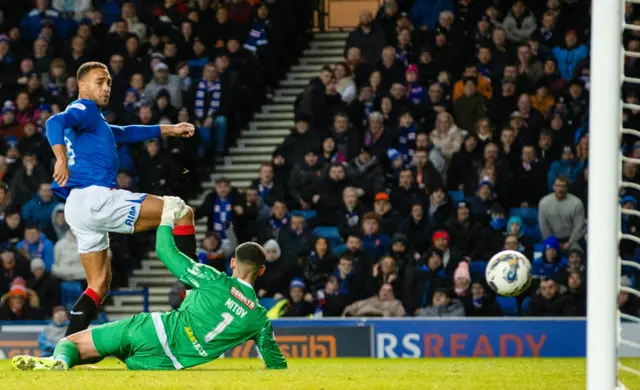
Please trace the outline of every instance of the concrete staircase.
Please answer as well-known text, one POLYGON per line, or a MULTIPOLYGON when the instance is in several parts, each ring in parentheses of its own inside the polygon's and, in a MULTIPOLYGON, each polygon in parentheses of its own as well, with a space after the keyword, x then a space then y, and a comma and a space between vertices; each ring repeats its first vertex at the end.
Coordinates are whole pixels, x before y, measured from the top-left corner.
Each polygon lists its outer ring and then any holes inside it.
MULTIPOLYGON (((264 106, 261 113, 256 114, 254 119, 239 137, 237 146, 231 148, 222 165, 218 166, 210 181, 203 183, 205 192, 215 188, 215 178, 223 176, 231 180, 235 187, 241 189, 247 188, 252 180, 258 177, 258 170, 260 163, 270 161, 272 152, 283 140, 288 135, 294 119, 293 104, 297 96, 319 72, 323 65, 336 63, 344 60, 343 51, 347 33, 343 32, 315 33, 309 47, 299 60, 299 64, 292 67, 285 80, 281 81, 281 87, 275 91, 272 102, 264 106)), ((175 279, 157 257, 156 253, 151 251, 147 259, 143 260, 141 268, 135 270, 129 280, 130 288, 149 287, 149 311, 169 311, 168 292, 175 279)), ((143 310, 143 296, 114 296, 112 305, 106 308, 109 319, 114 320, 126 318, 143 310)), ((196 222, 196 234, 198 240, 202 238, 206 230, 205 221, 201 220, 196 222)), ((199 198, 189 203, 194 206, 203 202, 204 194, 199 198)))

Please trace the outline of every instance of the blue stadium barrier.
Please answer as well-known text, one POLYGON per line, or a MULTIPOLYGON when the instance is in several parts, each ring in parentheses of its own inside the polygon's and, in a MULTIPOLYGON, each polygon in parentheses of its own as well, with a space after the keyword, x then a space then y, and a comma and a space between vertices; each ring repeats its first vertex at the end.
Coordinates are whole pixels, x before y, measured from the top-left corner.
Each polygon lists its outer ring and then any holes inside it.
POLYGON ((461 201, 464 200, 464 192, 462 191, 449 191, 448 193, 450 200, 451 198, 452 203, 456 203, 461 201))
POLYGON ((322 226, 318 226, 313 231, 313 235, 317 237, 322 237, 326 238, 331 246, 333 247, 341 243, 342 239, 337 228, 336 227, 322 226))
POLYGON ((520 311, 521 315, 525 315, 528 313, 530 302, 530 297, 525 297, 521 304, 521 309, 520 311))
POLYGON ((316 217, 316 211, 314 210, 293 210, 290 215, 301 216, 306 220, 310 220, 316 217))
POLYGON ((470 272, 472 275, 475 274, 483 276, 485 275, 486 268, 488 264, 488 261, 475 261, 475 260, 471 262, 470 267, 470 272))
MULTIPOLYGON (((288 357, 304 358, 331 357, 421 358, 471 357, 509 357, 586 357, 586 318, 554 318, 550 317, 538 318, 507 317, 477 318, 463 318, 456 318, 305 318, 275 319, 272 323, 282 349, 288 352, 288 357)), ((0 356, 7 358, 17 353, 38 354, 38 347, 35 341, 47 322, 0 322, 0 341, 11 341, 10 345, 0 343, 0 356)), ((640 324, 622 323, 623 333, 633 339, 640 338, 640 324)), ((242 345, 227 356, 255 357, 255 350, 251 349, 249 356, 242 345)), ((639 357, 640 353, 636 349, 620 347, 620 356, 639 357)))
POLYGON ((515 297, 500 296, 496 296, 496 300, 498 304, 501 308, 504 315, 510 317, 517 316, 519 311, 518 303, 515 297))

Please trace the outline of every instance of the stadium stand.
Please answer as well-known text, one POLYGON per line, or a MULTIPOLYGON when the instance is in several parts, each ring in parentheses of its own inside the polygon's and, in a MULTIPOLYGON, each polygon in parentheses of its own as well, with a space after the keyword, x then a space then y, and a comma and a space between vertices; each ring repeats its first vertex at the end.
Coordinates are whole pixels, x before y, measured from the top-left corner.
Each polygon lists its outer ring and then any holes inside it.
MULTIPOLYGON (((237 243, 254 239, 267 249, 267 271, 254 287, 271 316, 336 316, 347 315, 465 316, 573 316, 585 314, 586 214, 588 173, 589 31, 588 1, 385 0, 376 15, 363 10, 356 28, 348 32, 311 31, 312 2, 299 0, 247 1, 99 1, 76 14, 65 8, 51 10, 47 0, 5 11, 0 48, 3 153, 0 166, 5 186, 0 189, 2 260, 1 293, 38 296, 58 280, 65 280, 65 302, 82 278, 55 200, 47 197, 51 155, 42 134, 44 120, 74 98, 73 68, 90 58, 107 61, 114 76, 113 106, 104 114, 118 124, 190 121, 199 128, 194 142, 158 141, 121 151, 119 186, 187 197, 196 210, 200 261, 225 271, 237 243), (488 258, 502 249, 520 250, 533 261, 534 284, 520 298, 496 297, 483 280, 488 258), (217 81, 221 81, 222 100, 198 97, 217 81), (53 266, 47 262, 39 232, 54 243, 53 266), (43 270, 54 282, 35 276, 43 270)), ((115 291, 149 286, 149 310, 159 311, 178 306, 186 293, 152 253, 147 254, 149 235, 112 237, 115 291)), ((126 317, 144 309, 143 296, 114 296, 106 310, 110 319, 126 317)), ((622 313, 640 315, 640 302, 630 294, 618 300, 622 313)), ((638 209, 638 192, 627 188, 621 195, 622 207, 638 209)), ((640 158, 640 141, 624 138, 621 144, 624 154, 640 158)), ((623 37, 628 51, 640 51, 640 34, 631 31, 623 37)), ((639 219, 623 216, 623 232, 640 235, 639 219)), ((630 163, 622 169, 625 180, 640 183, 636 166, 630 163)), ((640 129, 636 111, 625 111, 625 127, 640 129)), ((627 57, 625 74, 637 74, 639 61, 627 57)), ((638 90, 624 86, 625 102, 636 102, 638 90)), ((638 259, 634 246, 620 248, 624 259, 638 259)), ((628 24, 640 20, 633 4, 627 4, 628 24)), ((46 316, 57 302, 33 316, 46 316)), ((66 7, 68 2, 53 1, 53 7, 66 7)), ((638 278, 628 269, 629 285, 638 278)))

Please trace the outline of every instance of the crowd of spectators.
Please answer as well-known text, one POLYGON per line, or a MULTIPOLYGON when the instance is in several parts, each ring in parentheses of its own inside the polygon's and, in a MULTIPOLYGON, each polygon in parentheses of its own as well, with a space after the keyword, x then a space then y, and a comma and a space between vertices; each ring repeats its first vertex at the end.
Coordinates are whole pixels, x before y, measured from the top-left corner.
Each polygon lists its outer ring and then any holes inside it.
MULTIPOLYGON (((585 0, 508 1, 494 0, 385 0, 376 15, 363 10, 357 28, 348 34, 342 62, 326 65, 295 100, 295 127, 264 165, 250 189, 241 195, 228 180, 220 180, 196 214, 208 217, 208 227, 222 246, 232 227, 235 239, 264 243, 268 261, 266 274, 256 282, 256 292, 274 316, 498 316, 502 315, 565 316, 585 315, 586 294, 586 241, 588 164, 589 42, 590 3, 585 0), (485 262, 502 249, 518 250, 532 260, 534 283, 528 292, 515 299, 496 296, 486 285, 483 276, 485 262)), ((638 210, 638 191, 628 188, 620 195, 623 208, 638 210)), ((620 294, 622 312, 638 315, 638 300, 630 294, 620 294)), ((640 140, 626 136, 622 141, 623 153, 639 157, 640 140)), ((640 33, 628 32, 623 39, 627 50, 640 51, 640 33)), ((638 217, 623 215, 622 231, 638 235, 638 217)), ((640 184, 636 164, 624 163, 623 179, 640 184)), ((639 129, 638 111, 624 112, 625 127, 639 129)), ((634 4, 626 3, 627 23, 640 23, 634 4)), ((637 258, 634 243, 620 246, 623 258, 637 258)), ((630 57, 625 60, 625 73, 638 73, 638 62, 630 57)), ((624 86, 625 101, 637 102, 637 89, 624 86)), ((635 274, 624 280, 633 283, 635 274)))
MULTIPOLYGON (((54 317, 53 328, 65 321, 57 312, 63 298, 61 283, 78 281, 84 284, 85 275, 77 250, 77 242, 65 221, 63 200, 54 197, 50 187, 53 156, 44 133, 45 122, 52 115, 64 110, 69 102, 77 98, 76 69, 86 61, 101 61, 108 65, 113 80, 110 103, 103 113, 108 122, 120 125, 189 122, 197 126, 197 135, 191 139, 156 139, 137 145, 118 145, 121 168, 117 180, 120 188, 163 195, 168 194, 191 198, 199 193, 201 180, 208 175, 255 111, 269 98, 278 81, 297 57, 310 37, 311 3, 307 1, 281 0, 261 2, 250 0, 51 0, 5 1, 0 2, 0 230, 0 320, 40 319, 54 317)), ((113 234, 111 240, 112 288, 126 286, 131 271, 140 265, 153 237, 145 234, 130 236, 113 234)), ((41 345, 49 345, 47 336, 42 336, 41 345)))
MULTIPOLYGON (((290 134, 263 164, 249 189, 240 190, 222 176, 194 212, 206 221, 208 232, 200 244, 199 261, 224 270, 237 243, 252 240, 265 246, 268 267, 254 289, 272 316, 499 316, 503 315, 570 316, 586 314, 586 242, 589 123, 589 0, 385 0, 376 15, 362 11, 357 28, 348 35, 342 62, 326 65, 294 101, 295 123, 290 134), (534 284, 514 303, 492 293, 482 277, 485 261, 502 249, 518 250, 533 261, 534 284)), ((42 135, 43 122, 76 96, 73 69, 90 58, 108 62, 115 83, 107 119, 119 124, 191 121, 199 130, 194 142, 160 140, 120 151, 123 169, 117 181, 124 188, 190 197, 199 191, 199 173, 208 173, 255 109, 268 100, 278 81, 303 47, 312 10, 309 1, 276 0, 251 5, 249 0, 141 1, 122 4, 118 1, 54 1, 51 9, 47 0, 38 0, 33 11, 16 6, 4 14, 7 35, 0 35, 0 71, 4 152, 0 167, 6 185, 0 188, 0 206, 5 214, 0 239, 5 245, 0 292, 8 292, 0 316, 29 308, 34 317, 50 313, 55 302, 41 312, 42 291, 56 278, 81 278, 72 254, 73 240, 48 186, 50 154, 42 135)), ((112 240, 114 273, 125 276, 141 257, 131 242, 135 236, 112 240)), ((621 292, 618 303, 623 313, 640 315, 640 299, 621 292)), ((628 187, 621 194, 622 208, 637 210, 640 192, 628 187)), ((624 154, 640 159, 640 140, 625 135, 621 143, 624 154)), ((622 43, 629 52, 640 52, 640 32, 626 32, 622 43)), ((639 235, 640 218, 624 215, 621 228, 624 233, 639 235)), ((622 179, 640 184, 637 165, 624 163, 622 179)), ((640 129, 639 111, 625 110, 624 127, 640 129)), ((640 63, 632 57, 625 58, 625 74, 640 78, 640 63)), ((640 24, 634 5, 626 3, 626 23, 640 24)), ((627 241, 620 246, 621 257, 636 258, 635 246, 627 241)), ((638 90, 624 85, 624 101, 637 103, 638 90)), ((185 297, 179 284, 169 294, 173 307, 185 297)), ((622 284, 632 286, 636 278, 630 271, 622 284)))

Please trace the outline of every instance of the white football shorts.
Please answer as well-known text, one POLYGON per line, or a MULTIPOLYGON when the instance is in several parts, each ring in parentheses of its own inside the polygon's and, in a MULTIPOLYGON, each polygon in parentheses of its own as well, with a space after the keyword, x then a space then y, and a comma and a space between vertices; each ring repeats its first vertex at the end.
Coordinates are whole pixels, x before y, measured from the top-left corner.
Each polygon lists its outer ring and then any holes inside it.
POLYGON ((78 243, 78 252, 81 254, 101 251, 109 247, 108 232, 131 234, 134 232, 134 225, 139 215, 141 206, 147 194, 135 193, 126 190, 114 189, 98 186, 92 186, 84 188, 71 190, 65 205, 65 218, 76 238, 78 243))

